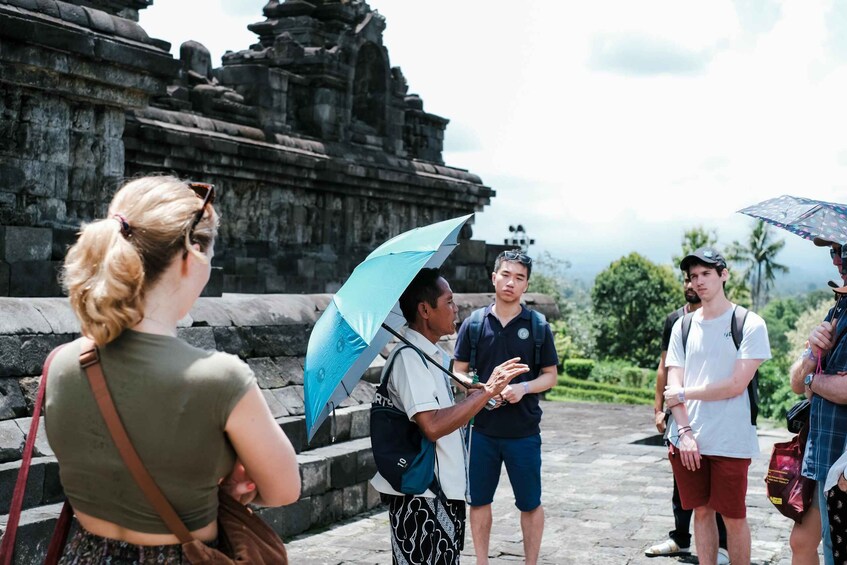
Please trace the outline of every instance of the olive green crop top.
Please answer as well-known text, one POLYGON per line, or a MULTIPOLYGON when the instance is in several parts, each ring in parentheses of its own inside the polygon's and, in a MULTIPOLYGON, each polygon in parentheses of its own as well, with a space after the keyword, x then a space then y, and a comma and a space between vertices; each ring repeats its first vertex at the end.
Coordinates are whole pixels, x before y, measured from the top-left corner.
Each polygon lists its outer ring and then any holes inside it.
MULTIPOLYGON (((196 348, 177 338, 125 330, 120 337, 100 350, 102 367, 112 396, 126 430, 143 463, 190 530, 198 529, 216 520, 218 481, 231 471, 236 455, 224 432, 226 422, 235 405, 256 381, 249 367, 235 356, 196 348)), ((72 506, 85 513, 136 531, 151 533, 170 533, 134 481, 116 449, 94 399, 86 376, 79 363, 80 342, 76 341, 62 348, 50 366, 46 396, 45 421, 48 440, 58 460, 62 485, 72 506)))

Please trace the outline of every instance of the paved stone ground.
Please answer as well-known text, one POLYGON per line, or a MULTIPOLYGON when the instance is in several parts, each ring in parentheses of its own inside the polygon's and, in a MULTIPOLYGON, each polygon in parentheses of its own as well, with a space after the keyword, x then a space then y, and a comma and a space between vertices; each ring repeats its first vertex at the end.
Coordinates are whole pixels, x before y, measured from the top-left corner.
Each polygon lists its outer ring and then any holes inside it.
MULTIPOLYGON (((620 564, 661 565, 697 562, 696 558, 646 558, 643 551, 655 542, 663 540, 673 525, 671 506, 671 473, 664 447, 632 443, 657 434, 652 424, 652 407, 545 402, 543 428, 543 503, 547 515, 540 562, 548 565, 589 564, 616 565, 620 564)), ((377 509, 369 515, 338 524, 328 530, 306 533, 288 542, 290 561, 299 565, 324 564, 390 564, 387 512, 377 509)), ((790 437, 786 431, 764 424, 758 433, 763 454, 751 464, 747 501, 752 537, 752 564, 790 565, 789 535, 791 522, 777 513, 765 497, 763 477, 772 444, 790 437)), ((510 564, 524 561, 518 510, 513 505, 511 488, 504 470, 494 505, 494 522, 491 545, 491 564, 510 564)), ((463 562, 474 563, 472 540, 468 527, 463 562)))

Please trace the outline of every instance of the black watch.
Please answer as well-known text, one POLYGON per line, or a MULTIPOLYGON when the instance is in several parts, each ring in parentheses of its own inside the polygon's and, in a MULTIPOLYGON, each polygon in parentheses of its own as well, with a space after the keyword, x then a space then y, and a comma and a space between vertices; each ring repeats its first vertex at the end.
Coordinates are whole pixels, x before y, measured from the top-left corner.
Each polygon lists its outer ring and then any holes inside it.
POLYGON ((810 373, 805 376, 804 381, 804 385, 811 391, 812 384, 814 379, 815 375, 814 373, 810 373))

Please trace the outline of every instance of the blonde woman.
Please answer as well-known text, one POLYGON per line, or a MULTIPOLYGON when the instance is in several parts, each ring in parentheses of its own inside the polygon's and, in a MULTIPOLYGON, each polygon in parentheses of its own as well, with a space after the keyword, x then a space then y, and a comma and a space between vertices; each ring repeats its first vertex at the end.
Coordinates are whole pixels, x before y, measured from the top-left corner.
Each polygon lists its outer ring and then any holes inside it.
MULTIPOLYGON (((177 322, 190 310, 209 279, 218 219, 214 206, 214 186, 187 182, 166 176, 152 176, 130 181, 116 193, 105 218, 85 225, 65 261, 62 279, 84 334, 98 344, 103 371, 118 411, 140 458, 195 538, 214 545, 218 535, 216 521, 219 487, 243 501, 272 506, 290 504, 299 498, 300 482, 294 449, 271 415, 248 366, 233 355, 194 348, 176 337, 177 322)), ((79 359, 80 345, 78 340, 61 349, 51 364, 46 393, 46 432, 59 463, 61 481, 81 527, 66 547, 62 562, 77 565, 99 563, 182 563, 179 543, 147 501, 123 463, 100 414, 79 359)))

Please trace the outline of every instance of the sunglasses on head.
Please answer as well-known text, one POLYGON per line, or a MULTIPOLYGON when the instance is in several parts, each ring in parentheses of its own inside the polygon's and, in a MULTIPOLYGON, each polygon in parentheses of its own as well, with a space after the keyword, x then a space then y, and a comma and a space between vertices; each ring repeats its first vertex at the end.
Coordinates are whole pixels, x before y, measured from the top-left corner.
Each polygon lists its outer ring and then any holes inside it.
POLYGON ((521 251, 505 251, 503 254, 503 258, 507 261, 516 261, 522 263, 520 264, 528 265, 532 264, 532 259, 528 255, 521 251))
POLYGON ((188 183, 188 187, 192 189, 197 197, 201 199, 202 203, 200 208, 197 212, 195 217, 189 230, 189 234, 193 232, 201 220, 204 214, 207 205, 214 204, 215 198, 215 188, 213 184, 194 182, 188 183))

